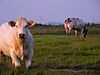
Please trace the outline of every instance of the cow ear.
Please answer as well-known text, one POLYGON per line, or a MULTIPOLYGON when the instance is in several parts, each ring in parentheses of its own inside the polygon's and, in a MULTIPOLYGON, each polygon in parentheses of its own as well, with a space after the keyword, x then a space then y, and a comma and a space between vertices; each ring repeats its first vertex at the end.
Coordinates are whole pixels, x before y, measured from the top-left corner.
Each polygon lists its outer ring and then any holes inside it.
POLYGON ((16 26, 15 25, 15 22, 14 21, 11 21, 7 23, 12 27, 16 26))
POLYGON ((72 21, 69 19, 71 18, 66 19, 68 20, 68 22, 72 21))
POLYGON ((66 19, 69 20, 70 20, 70 18, 66 19))
POLYGON ((32 27, 32 26, 36 24, 36 22, 32 20, 29 20, 28 25, 32 27))

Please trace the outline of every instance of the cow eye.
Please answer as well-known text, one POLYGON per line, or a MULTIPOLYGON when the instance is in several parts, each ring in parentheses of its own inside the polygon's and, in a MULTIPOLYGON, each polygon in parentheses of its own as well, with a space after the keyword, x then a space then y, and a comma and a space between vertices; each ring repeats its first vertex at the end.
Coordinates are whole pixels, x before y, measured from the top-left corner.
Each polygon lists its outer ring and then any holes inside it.
POLYGON ((29 26, 27 25, 24 27, 27 28, 29 26))

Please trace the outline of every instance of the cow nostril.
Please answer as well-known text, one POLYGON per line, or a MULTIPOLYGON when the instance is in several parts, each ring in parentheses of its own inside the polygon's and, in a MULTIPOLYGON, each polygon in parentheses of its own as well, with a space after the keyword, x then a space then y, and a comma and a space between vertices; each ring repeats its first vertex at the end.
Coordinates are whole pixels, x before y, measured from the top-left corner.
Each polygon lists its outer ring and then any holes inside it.
POLYGON ((21 38, 25 38, 25 34, 19 34, 20 39, 21 38))

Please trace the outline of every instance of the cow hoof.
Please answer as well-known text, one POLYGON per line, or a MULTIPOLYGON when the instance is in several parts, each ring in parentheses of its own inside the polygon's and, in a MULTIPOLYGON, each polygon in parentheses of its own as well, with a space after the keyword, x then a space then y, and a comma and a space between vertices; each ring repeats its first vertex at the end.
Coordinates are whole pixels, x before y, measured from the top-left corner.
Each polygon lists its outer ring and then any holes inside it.
POLYGON ((28 70, 32 69, 32 66, 30 66, 26 69, 28 70))
POLYGON ((20 65, 16 65, 15 68, 20 68, 22 66, 20 65))
POLYGON ((19 66, 15 66, 16 69, 21 67, 19 66))

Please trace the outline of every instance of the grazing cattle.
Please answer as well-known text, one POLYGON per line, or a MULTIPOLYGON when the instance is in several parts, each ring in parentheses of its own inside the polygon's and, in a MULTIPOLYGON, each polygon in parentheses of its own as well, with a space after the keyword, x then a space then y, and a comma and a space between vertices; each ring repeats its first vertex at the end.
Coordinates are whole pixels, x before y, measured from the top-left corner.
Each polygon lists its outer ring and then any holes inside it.
POLYGON ((34 40, 31 33, 30 32, 28 28, 30 26, 36 25, 35 24, 35 22, 31 20, 29 21, 28 21, 24 18, 22 17, 18 17, 20 18, 17 18, 15 22, 13 21, 11 21, 7 23, 2 24, 0 27, 0 41, 1 39, 0 44, 0 52, 2 52, 6 55, 11 57, 12 61, 14 64, 16 68, 21 66, 21 64, 19 60, 19 57, 21 60, 25 59, 26 61, 26 66, 27 70, 31 65, 31 61, 33 56, 33 50, 34 40))
POLYGON ((75 30, 75 38, 78 34, 78 31, 80 34, 82 35, 80 36, 85 38, 87 34, 88 29, 86 27, 84 22, 82 22, 84 21, 78 18, 67 18, 69 19, 65 20, 64 25, 66 32, 66 34, 70 34, 72 30, 75 30))

